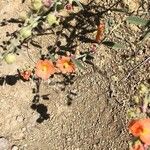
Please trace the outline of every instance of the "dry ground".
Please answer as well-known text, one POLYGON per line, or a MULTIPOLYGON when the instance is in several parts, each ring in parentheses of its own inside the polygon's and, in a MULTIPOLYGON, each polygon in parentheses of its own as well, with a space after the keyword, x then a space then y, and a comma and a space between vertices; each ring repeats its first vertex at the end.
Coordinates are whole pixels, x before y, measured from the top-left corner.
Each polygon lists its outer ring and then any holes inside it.
MULTIPOLYGON (((127 129, 127 124, 126 111, 129 106, 129 102, 134 94, 137 87, 141 82, 146 81, 148 82, 150 78, 149 73, 149 64, 148 62, 136 69, 127 80, 121 80, 131 69, 150 55, 149 48, 149 40, 147 40, 142 43, 138 42, 142 29, 136 26, 124 23, 123 22, 108 38, 113 41, 125 44, 125 49, 119 50, 121 49, 114 50, 102 45, 98 48, 93 61, 97 67, 94 71, 91 65, 86 65, 86 70, 78 72, 73 83, 66 86, 52 81, 60 81, 59 77, 55 77, 48 82, 42 82, 40 85, 39 92, 36 93, 32 90, 37 87, 35 82, 23 82, 13 75, 17 74, 17 69, 27 64, 32 66, 33 62, 29 57, 25 48, 17 58, 17 63, 10 65, 8 65, 3 62, 0 68, 0 137, 5 137, 8 141, 9 146, 8 150, 15 144, 20 150, 124 150, 128 149, 128 145, 129 137, 127 129), (39 101, 37 105, 33 105, 33 99, 39 95, 40 97, 39 101), (4 83, 2 77, 6 76, 6 80, 4 83), (42 96, 47 95, 46 100, 42 96)), ((71 18, 67 23, 71 23, 75 21, 77 25, 76 32, 79 30, 83 30, 80 36, 74 37, 72 42, 77 42, 78 43, 77 49, 90 49, 91 43, 84 40, 85 37, 93 39, 94 33, 89 30, 96 27, 91 27, 91 22, 97 19, 108 20, 114 24, 116 24, 122 20, 127 16, 127 14, 118 12, 112 10, 104 11, 118 1, 112 0, 104 0, 100 2, 96 0, 85 7, 88 12, 78 13, 78 17, 71 18)), ((28 8, 29 0, 25 4, 21 4, 21 0, 0 0, 0 20, 12 18, 17 18, 22 10, 27 10, 28 8)), ((50 34, 46 36, 40 36, 36 39, 42 46, 44 51, 46 47, 52 45, 56 38, 55 36, 50 34)), ((18 28, 18 24, 10 23, 8 25, 0 27, 0 43, 6 39, 6 31, 13 32, 18 28)), ((143 3, 135 13, 141 17, 148 18, 148 1, 144 0, 143 3)), ((68 37, 68 39, 61 37, 62 46, 66 46, 73 33, 68 26, 63 30, 68 37)), ((37 60, 38 54, 36 48, 31 45, 29 51, 33 59, 37 60)), ((113 8, 122 8, 122 5, 117 5, 113 8)), ((60 29, 60 27, 56 27, 56 31, 60 29)), ((0 146, 0 150, 3 150, 0 146)))

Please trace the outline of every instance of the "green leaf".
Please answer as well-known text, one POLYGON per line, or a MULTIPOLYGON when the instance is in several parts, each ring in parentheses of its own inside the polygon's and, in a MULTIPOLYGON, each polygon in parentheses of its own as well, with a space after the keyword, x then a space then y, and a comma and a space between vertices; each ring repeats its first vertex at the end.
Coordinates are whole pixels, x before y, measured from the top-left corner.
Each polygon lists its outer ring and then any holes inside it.
POLYGON ((105 41, 101 43, 103 44, 114 49, 125 49, 125 46, 121 44, 112 42, 113 41, 105 41))
POLYGON ((82 69, 85 69, 85 67, 81 64, 79 60, 72 58, 71 57, 72 62, 78 67, 82 69))
POLYGON ((146 27, 150 27, 150 19, 145 26, 146 27))
POLYGON ((140 18, 136 16, 130 16, 125 20, 128 22, 132 24, 144 26, 146 26, 148 23, 150 21, 142 18, 140 18))
POLYGON ((56 61, 56 59, 54 55, 49 55, 51 61, 52 59, 53 62, 56 61))

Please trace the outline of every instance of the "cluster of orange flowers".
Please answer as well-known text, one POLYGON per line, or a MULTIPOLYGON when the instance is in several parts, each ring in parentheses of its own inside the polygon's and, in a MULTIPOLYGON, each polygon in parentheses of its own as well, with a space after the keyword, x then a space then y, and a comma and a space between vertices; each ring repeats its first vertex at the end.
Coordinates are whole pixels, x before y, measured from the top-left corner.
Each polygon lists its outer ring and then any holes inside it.
MULTIPOLYGON (((64 74, 68 73, 72 73, 75 72, 75 66, 73 62, 72 62, 70 57, 64 56, 60 57, 56 62, 54 66, 54 63, 50 60, 46 59, 44 60, 40 60, 36 63, 35 68, 35 74, 36 76, 45 80, 46 80, 52 75, 57 72, 57 73, 60 72, 64 74)), ((21 72, 21 76, 24 78, 22 79, 29 80, 30 77, 32 72, 30 70, 26 70, 26 71, 21 72)))
POLYGON ((146 147, 150 145, 150 118, 146 118, 148 119, 142 119, 131 121, 131 123, 129 125, 129 131, 136 137, 140 139, 140 141, 136 142, 134 146, 133 146, 131 150, 145 150, 148 148, 146 147))
MULTIPOLYGON (((75 72, 75 66, 71 60, 71 58, 67 56, 62 56, 57 60, 55 64, 50 60, 46 59, 44 60, 40 60, 36 63, 35 68, 35 74, 36 76, 45 80, 46 80, 52 75, 57 72, 60 72, 64 74, 68 73, 72 73, 75 72)), ((104 22, 102 22, 98 25, 96 37, 95 40, 96 43, 101 42, 102 38, 103 40, 104 34, 105 26, 104 22)), ((25 70, 20 73, 21 77, 25 80, 29 80, 32 74, 32 71, 30 70, 25 70)), ((67 10, 71 10, 72 9, 72 5, 69 4, 65 6, 67 10)), ((47 4, 48 4, 49 1, 44 1, 45 6, 47 4)))

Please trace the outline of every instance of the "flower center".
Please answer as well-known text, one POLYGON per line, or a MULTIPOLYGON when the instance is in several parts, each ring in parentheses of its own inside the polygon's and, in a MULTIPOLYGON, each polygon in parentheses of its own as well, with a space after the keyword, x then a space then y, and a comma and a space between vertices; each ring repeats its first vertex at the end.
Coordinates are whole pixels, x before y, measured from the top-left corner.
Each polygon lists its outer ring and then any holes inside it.
POLYGON ((63 65, 64 68, 68 68, 69 64, 68 62, 65 62, 63 65))
POLYGON ((141 133, 141 135, 146 135, 150 134, 150 129, 145 129, 145 127, 141 133))
POLYGON ((47 66, 43 65, 42 67, 42 71, 45 72, 47 71, 47 66))

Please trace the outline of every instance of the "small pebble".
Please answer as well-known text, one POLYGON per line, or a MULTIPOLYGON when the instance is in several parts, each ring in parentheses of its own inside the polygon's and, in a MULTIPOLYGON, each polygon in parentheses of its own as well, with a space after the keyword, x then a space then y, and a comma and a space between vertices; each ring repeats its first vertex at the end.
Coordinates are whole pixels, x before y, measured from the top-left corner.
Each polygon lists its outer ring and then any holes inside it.
POLYGON ((10 150, 19 150, 19 148, 15 145, 11 147, 13 148, 10 150))
POLYGON ((8 150, 9 146, 9 144, 8 140, 2 137, 0 139, 0 150, 8 150))
POLYGON ((138 54, 139 52, 139 55, 141 55, 143 54, 143 50, 139 50, 138 54))
POLYGON ((23 123, 24 118, 22 116, 18 116, 17 115, 16 120, 21 123, 22 121, 23 123))
POLYGON ((25 132, 26 130, 25 126, 23 129, 22 127, 22 132, 25 132))

